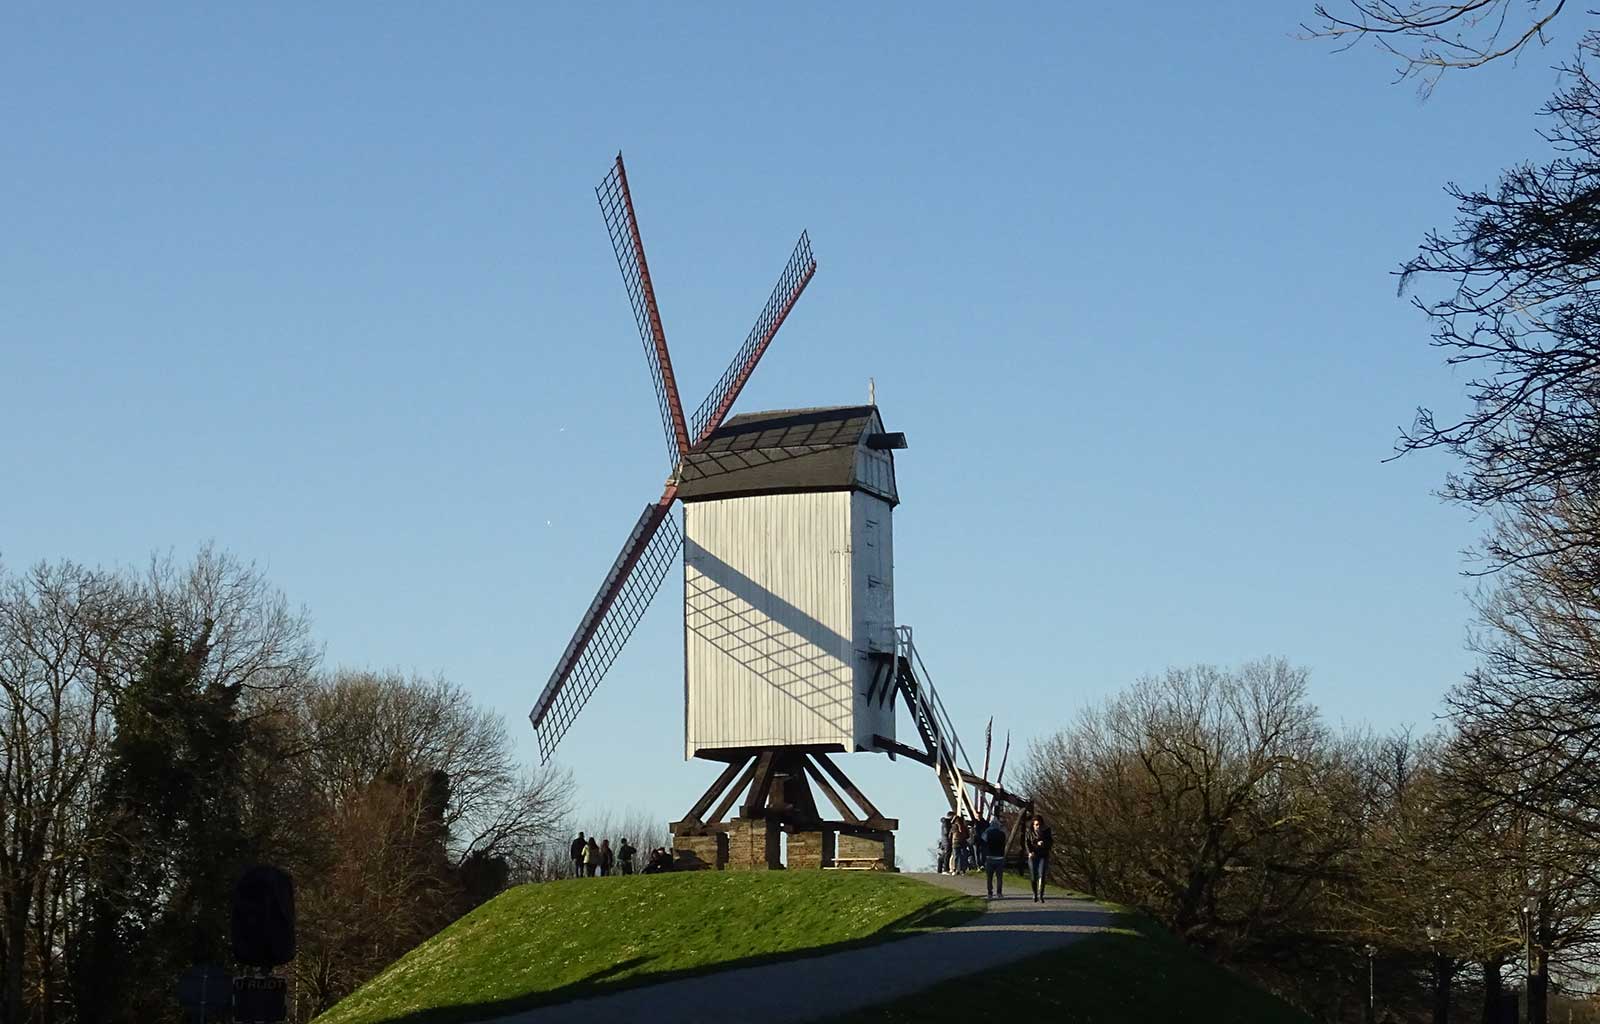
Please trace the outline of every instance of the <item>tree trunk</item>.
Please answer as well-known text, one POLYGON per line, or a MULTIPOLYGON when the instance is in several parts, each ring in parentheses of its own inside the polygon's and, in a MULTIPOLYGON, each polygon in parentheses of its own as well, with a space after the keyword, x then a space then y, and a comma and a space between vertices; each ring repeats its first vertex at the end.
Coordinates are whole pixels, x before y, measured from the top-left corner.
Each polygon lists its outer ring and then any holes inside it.
POLYGON ((1453 966, 1444 954, 1435 953, 1433 959, 1433 1024, 1449 1024, 1450 997, 1453 966))
POLYGON ((1528 978, 1527 1019, 1528 1024, 1548 1024, 1548 983, 1549 979, 1547 958, 1540 954, 1535 957, 1537 971, 1528 978))
POLYGON ((23 969, 26 951, 29 904, 26 894, 26 887, 14 903, 5 926, 6 947, 9 954, 5 966, 5 1024, 21 1024, 24 1020, 23 993, 23 969))
POLYGON ((1503 1001, 1503 990, 1500 961, 1486 961, 1481 964, 1483 975, 1483 987, 1484 999, 1482 1024, 1501 1024, 1501 1005, 1503 1001))

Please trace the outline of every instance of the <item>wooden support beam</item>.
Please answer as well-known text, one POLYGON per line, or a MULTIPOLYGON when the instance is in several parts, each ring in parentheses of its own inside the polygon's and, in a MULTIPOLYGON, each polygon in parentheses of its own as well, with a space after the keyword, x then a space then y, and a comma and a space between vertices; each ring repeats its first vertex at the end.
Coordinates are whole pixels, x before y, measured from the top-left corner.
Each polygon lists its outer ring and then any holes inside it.
POLYGON ((813 753, 813 757, 833 779, 870 818, 883 818, 882 814, 875 806, 825 753, 813 753))
POLYGON ((873 738, 875 746, 894 755, 903 756, 930 767, 934 766, 935 762, 933 757, 927 753, 890 739, 881 735, 875 734, 873 738))
POLYGON ((820 813, 808 779, 809 764, 804 754, 799 754, 785 759, 786 777, 784 783, 784 795, 787 802, 802 814, 814 819, 820 819, 820 813))
POLYGON ((706 824, 714 824, 721 821, 748 784, 756 769, 757 758, 752 757, 738 781, 728 788, 722 799, 706 824))
POLYGON ((701 823, 706 811, 716 799, 720 796, 739 774, 741 769, 749 759, 748 755, 744 758, 730 761, 714 783, 708 788, 685 815, 683 821, 687 823, 701 823))
MULTIPOLYGON (((1021 808, 1031 808, 1032 804, 1031 800, 1010 792, 997 784, 989 782, 966 770, 957 769, 962 781, 969 785, 977 786, 1002 801, 1021 808)), ((928 754, 879 735, 874 735, 874 744, 883 749, 908 758, 930 767, 935 767, 935 759, 928 754)))
POLYGON ((761 817, 766 807, 776 756, 775 751, 765 750, 758 755, 754 764, 753 779, 746 800, 741 809, 741 816, 747 818, 761 817))
POLYGON ((834 788, 815 766, 807 759, 804 763, 805 770, 822 790, 824 794, 843 817, 850 821, 860 821, 859 817, 840 796, 834 788))

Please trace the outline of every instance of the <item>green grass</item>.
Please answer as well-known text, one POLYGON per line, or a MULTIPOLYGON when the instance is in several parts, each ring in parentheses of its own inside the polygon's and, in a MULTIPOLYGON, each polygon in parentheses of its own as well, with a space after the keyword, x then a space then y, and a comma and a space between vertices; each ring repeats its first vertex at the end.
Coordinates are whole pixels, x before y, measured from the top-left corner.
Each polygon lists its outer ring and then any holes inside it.
POLYGON ((887 872, 700 872, 563 881, 517 887, 478 908, 415 949, 316 1020, 315 1024, 456 1024, 638 984, 891 939, 920 931, 954 926, 981 911, 982 901, 887 872))
MULTIPOLYGON (((930 1024, 987 1019, 998 1010, 1007 1019, 1061 1022, 1065 1024, 1144 1024, 1161 1021, 1204 1021, 1213 1024, 1310 1024, 1310 1019, 1282 1001, 1198 955, 1142 915, 1120 910, 1110 931, 1088 935, 1069 946, 1000 969, 947 982, 895 1002, 843 1017, 840 1024, 930 1024)), ((1020 892, 1027 894, 1025 878, 1020 892)))

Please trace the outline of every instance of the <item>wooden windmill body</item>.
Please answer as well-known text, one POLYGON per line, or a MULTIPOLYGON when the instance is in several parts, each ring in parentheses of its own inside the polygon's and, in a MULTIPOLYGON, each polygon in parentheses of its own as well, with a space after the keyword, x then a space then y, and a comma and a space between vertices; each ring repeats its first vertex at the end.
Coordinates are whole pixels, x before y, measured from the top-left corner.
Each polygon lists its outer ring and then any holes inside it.
POLYGON ((894 820, 880 813, 831 756, 867 752, 904 756, 935 768, 953 809, 977 816, 987 794, 1019 806, 1024 802, 974 774, 912 645, 910 629, 895 626, 892 513, 899 501, 893 452, 906 447, 904 434, 888 432, 875 405, 779 410, 729 417, 733 402, 816 269, 808 238, 803 234, 764 309, 728 369, 692 417, 682 409, 620 154, 598 193, 652 373, 673 469, 663 494, 644 509, 529 715, 546 759, 588 701, 683 549, 685 757, 724 763, 719 776, 671 829, 680 867, 778 868, 781 834, 787 833, 790 867, 894 867, 894 820), (896 700, 906 705, 921 743, 906 745, 896 739, 896 700), (680 531, 672 507, 682 500, 684 525, 680 531))

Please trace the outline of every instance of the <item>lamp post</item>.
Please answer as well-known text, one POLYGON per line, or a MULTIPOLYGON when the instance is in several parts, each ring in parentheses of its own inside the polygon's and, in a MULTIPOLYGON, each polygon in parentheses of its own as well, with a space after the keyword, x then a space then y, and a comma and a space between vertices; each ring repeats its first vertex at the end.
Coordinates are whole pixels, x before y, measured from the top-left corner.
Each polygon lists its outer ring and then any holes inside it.
POLYGON ((1433 1024, 1448 1024, 1449 1001, 1444 966, 1444 958, 1438 947, 1444 931, 1442 922, 1436 918, 1428 922, 1425 928, 1432 953, 1433 983, 1433 1024))
POLYGON ((1377 950, 1375 946, 1369 943, 1364 948, 1368 960, 1369 974, 1369 982, 1368 997, 1366 1007, 1366 1024, 1376 1024, 1375 1002, 1374 957, 1377 950))
POLYGON ((1545 1016, 1541 999, 1539 1009, 1536 1011, 1534 994, 1537 974, 1533 953, 1533 936, 1538 905, 1537 895, 1530 895, 1522 907, 1524 918, 1526 974, 1525 985, 1525 1010, 1526 1018, 1529 1022, 1538 1021, 1543 1024, 1545 1016))

